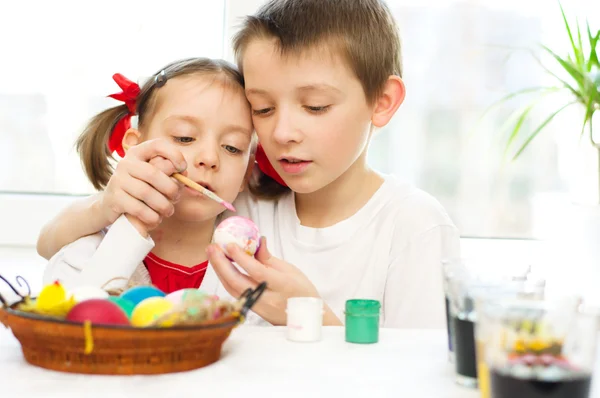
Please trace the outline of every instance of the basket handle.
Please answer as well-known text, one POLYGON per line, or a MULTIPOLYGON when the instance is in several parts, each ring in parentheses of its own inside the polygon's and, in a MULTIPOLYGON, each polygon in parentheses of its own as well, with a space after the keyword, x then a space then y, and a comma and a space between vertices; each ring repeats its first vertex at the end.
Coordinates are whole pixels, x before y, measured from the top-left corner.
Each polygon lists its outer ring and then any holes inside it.
MULTIPOLYGON (((22 295, 6 278, 1 275, 0 274, 0 279, 4 281, 11 289, 14 293, 18 295, 21 299, 25 299, 25 298, 30 296, 31 294, 31 290, 30 286, 26 280, 21 276, 20 275, 16 277, 16 281, 18 286, 22 288, 23 287, 22 282, 24 283, 27 288, 28 291, 26 295, 22 295)), ((0 301, 4 307, 9 307, 8 301, 0 294, 0 301)))
POLYGON ((244 303, 240 311, 240 314, 245 317, 247 313, 258 300, 263 293, 267 287, 267 282, 262 282, 254 289, 249 288, 241 295, 240 300, 245 299, 244 303))

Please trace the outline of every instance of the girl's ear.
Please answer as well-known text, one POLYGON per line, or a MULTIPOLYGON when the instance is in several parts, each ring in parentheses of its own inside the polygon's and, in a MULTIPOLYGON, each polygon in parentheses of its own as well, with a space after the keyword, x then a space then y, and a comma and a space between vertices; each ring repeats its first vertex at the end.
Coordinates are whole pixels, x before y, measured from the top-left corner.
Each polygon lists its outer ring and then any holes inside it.
POLYGON ((248 185, 249 180, 251 177, 254 169, 255 163, 255 157, 254 153, 250 155, 248 164, 246 172, 244 178, 240 187, 239 192, 243 192, 246 188, 248 185))
MULTIPOLYGON (((124 149, 125 148, 132 147, 140 143, 141 135, 141 134, 137 129, 131 128, 126 131, 126 132, 123 137, 122 144, 124 149)), ((126 149, 125 152, 127 151, 126 149)))
POLYGON ((404 100, 405 96, 405 87, 401 78, 397 76, 393 75, 388 78, 382 93, 375 102, 371 121, 373 125, 380 128, 385 126, 391 119, 404 100))

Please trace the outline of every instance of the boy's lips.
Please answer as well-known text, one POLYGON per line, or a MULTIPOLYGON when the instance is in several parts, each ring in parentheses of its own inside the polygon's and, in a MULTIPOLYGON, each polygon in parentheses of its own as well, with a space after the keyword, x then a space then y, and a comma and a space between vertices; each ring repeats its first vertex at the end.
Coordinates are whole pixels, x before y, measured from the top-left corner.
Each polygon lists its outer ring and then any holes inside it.
POLYGON ((313 162, 311 161, 298 159, 296 158, 279 158, 279 163, 284 172, 288 174, 299 174, 306 170, 306 168, 313 162))

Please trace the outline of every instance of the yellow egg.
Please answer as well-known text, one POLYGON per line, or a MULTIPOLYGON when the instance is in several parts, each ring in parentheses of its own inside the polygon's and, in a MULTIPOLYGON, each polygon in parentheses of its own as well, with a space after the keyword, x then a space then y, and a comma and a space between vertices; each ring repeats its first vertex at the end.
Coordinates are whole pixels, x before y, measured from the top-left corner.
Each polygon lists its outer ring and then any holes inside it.
MULTIPOLYGON (((155 321, 168 312, 173 308, 174 304, 170 301, 163 297, 150 297, 139 303, 134 309, 131 316, 131 325, 138 327, 145 327, 153 325, 155 321)), ((170 326, 171 322, 161 322, 160 326, 170 326)))

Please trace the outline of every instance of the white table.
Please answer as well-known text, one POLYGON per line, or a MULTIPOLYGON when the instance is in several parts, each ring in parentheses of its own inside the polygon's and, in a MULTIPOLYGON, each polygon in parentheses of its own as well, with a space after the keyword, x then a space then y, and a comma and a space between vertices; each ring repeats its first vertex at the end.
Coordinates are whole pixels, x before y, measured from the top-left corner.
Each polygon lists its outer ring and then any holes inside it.
POLYGON ((479 397, 478 392, 456 386, 453 379, 453 368, 447 359, 445 331, 394 330, 382 329, 379 343, 372 345, 356 345, 345 343, 343 327, 325 327, 323 341, 316 343, 293 343, 286 340, 284 328, 243 326, 235 330, 225 344, 221 360, 211 366, 188 372, 157 376, 95 376, 61 373, 34 367, 25 362, 18 342, 9 330, 0 325, 0 388, 3 396, 31 397, 58 397, 63 398, 87 396, 118 397, 175 397, 179 396, 212 397, 316 397, 359 397, 472 398, 479 397))

